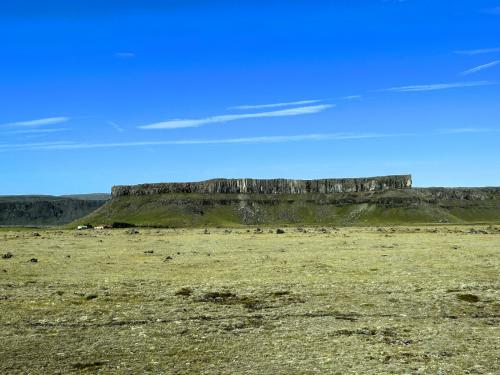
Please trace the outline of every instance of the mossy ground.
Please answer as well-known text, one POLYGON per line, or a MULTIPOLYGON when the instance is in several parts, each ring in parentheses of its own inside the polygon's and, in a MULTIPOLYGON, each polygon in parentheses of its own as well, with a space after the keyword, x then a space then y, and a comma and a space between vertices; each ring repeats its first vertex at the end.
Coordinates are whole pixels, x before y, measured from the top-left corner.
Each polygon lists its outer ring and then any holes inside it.
POLYGON ((244 229, 139 229, 137 234, 126 230, 80 231, 38 230, 41 236, 33 236, 32 231, 1 231, 0 236, 0 253, 12 252, 13 258, 0 259, 0 373, 87 373, 258 374, 461 374, 500 373, 499 310, 500 226, 478 226, 327 228, 284 228, 285 234, 276 234, 275 228, 244 229))

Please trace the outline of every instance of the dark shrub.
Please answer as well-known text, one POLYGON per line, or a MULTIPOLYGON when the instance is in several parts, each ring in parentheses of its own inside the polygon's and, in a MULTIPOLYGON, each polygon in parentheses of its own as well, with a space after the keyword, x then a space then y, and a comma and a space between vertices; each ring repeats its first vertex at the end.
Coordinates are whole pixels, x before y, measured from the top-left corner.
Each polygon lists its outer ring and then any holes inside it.
POLYGON ((132 228, 136 226, 133 224, 122 222, 115 222, 112 224, 112 228, 132 228))
POLYGON ((194 291, 190 288, 188 287, 184 287, 175 292, 176 297, 177 296, 190 296, 193 292, 194 291))
POLYGON ((465 301, 471 303, 476 303, 480 301, 480 299, 478 296, 471 294, 460 294, 456 297, 460 300, 465 301))

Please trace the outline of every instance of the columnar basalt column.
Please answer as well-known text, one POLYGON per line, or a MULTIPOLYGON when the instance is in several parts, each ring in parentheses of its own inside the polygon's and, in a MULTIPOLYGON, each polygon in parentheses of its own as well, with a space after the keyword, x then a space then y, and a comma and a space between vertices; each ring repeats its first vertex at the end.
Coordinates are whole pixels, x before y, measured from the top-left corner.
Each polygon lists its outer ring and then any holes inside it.
POLYGON ((138 196, 158 194, 181 193, 214 194, 299 194, 318 193, 325 194, 357 192, 380 191, 411 188, 412 182, 411 175, 395 175, 393 176, 386 176, 362 178, 325 179, 309 180, 271 179, 216 179, 198 182, 176 183, 158 183, 127 186, 113 186, 112 191, 112 197, 129 196, 138 196))

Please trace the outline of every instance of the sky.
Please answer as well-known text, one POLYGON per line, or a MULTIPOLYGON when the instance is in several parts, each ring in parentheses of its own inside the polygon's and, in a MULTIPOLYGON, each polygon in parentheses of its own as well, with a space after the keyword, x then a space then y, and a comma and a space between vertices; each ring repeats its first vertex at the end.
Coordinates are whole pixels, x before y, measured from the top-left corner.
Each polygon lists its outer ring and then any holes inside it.
POLYGON ((245 1, 109 0, 9 0, 0 4, 0 194, 61 194, 109 192, 112 185, 178 181, 194 181, 216 178, 293 178, 302 179, 412 174, 414 186, 500 186, 500 1, 362 0, 358 1, 264 0, 245 1))

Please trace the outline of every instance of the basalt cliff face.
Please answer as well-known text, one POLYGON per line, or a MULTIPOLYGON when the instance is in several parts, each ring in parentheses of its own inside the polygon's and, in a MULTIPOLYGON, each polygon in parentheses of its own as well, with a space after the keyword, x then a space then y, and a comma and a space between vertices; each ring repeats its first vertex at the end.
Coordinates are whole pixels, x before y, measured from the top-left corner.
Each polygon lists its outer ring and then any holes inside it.
POLYGON ((133 196, 143 196, 147 195, 181 193, 208 194, 309 194, 313 193, 324 194, 381 191, 410 188, 412 184, 411 175, 396 175, 394 176, 386 176, 363 178, 324 179, 310 180, 272 179, 215 179, 201 182, 144 184, 131 186, 113 186, 112 191, 112 197, 133 196))

